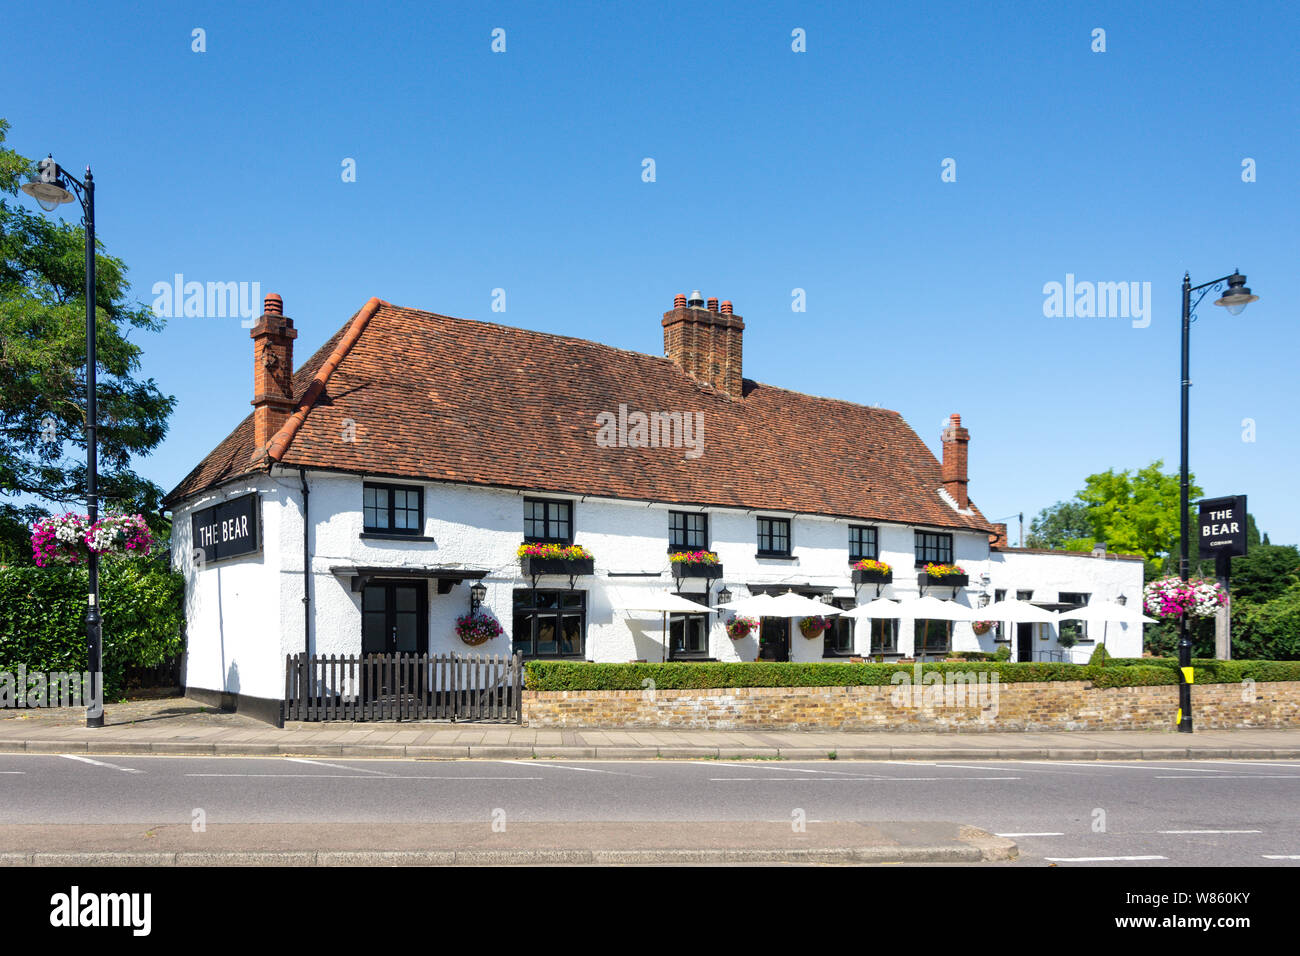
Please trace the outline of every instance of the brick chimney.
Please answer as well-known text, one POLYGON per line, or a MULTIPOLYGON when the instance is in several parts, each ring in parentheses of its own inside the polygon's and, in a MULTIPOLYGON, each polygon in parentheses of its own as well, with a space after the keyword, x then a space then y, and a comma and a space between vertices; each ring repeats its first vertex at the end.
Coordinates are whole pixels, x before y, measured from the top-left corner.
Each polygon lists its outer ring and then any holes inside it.
POLYGON ((996 529, 994 533, 990 534, 990 546, 1000 548, 1008 548, 1007 533, 1007 527, 1006 523, 994 523, 993 526, 996 529))
POLYGON ((733 313, 732 302, 709 298, 707 307, 699 291, 693 292, 689 300, 683 295, 676 295, 673 309, 663 315, 665 354, 688 374, 737 398, 743 397, 742 352, 743 318, 733 313))
POLYGON ((262 449, 277 432, 294 409, 292 376, 293 372, 293 340, 298 336, 291 319, 284 316, 282 299, 277 293, 265 296, 264 311, 250 332, 254 345, 254 396, 251 403, 254 409, 255 448, 262 449))
POLYGON ((942 479, 944 488, 956 501, 959 508, 964 509, 970 507, 967 488, 968 480, 968 469, 967 447, 969 440, 969 432, 961 424, 961 416, 954 412, 942 433, 942 479))

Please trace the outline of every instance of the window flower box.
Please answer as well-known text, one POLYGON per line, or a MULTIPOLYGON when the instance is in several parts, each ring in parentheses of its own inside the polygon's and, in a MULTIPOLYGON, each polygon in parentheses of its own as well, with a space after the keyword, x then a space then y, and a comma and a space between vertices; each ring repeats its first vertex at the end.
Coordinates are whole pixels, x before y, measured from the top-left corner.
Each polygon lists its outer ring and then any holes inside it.
POLYGON ((852 567, 852 581, 855 585, 860 584, 892 584, 893 571, 892 566, 886 563, 871 559, 864 559, 855 563, 852 567))
POLYGON ((923 588, 932 586, 949 587, 956 589, 966 587, 969 583, 969 575, 959 566, 955 565, 927 563, 918 575, 918 587, 923 588))
POLYGON ((571 576, 590 575, 594 573, 594 557, 582 546, 565 546, 554 544, 522 544, 517 552, 521 562, 521 569, 524 576, 534 577, 545 574, 555 574, 571 576))
POLYGON ((696 578, 711 580, 721 579, 724 567, 719 563, 716 553, 705 551, 676 552, 669 556, 673 579, 696 578))

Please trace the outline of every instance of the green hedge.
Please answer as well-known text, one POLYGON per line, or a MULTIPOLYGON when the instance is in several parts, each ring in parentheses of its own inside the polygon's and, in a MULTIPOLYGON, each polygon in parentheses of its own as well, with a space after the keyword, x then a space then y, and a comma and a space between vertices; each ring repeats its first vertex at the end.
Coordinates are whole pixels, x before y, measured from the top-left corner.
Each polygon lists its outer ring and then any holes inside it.
MULTIPOLYGON (((850 686, 893 684, 893 676, 902 670, 915 676, 914 664, 747 662, 596 663, 563 661, 531 661, 526 664, 526 688, 541 691, 576 690, 642 690, 648 678, 658 690, 745 687, 850 686)), ((1087 669, 1084 665, 1046 662, 1013 664, 975 661, 925 663, 921 672, 998 673, 1001 682, 1087 680, 1087 669)))
MULTIPOLYGON (((644 690, 649 680, 657 690, 681 690, 747 687, 851 686, 885 686, 893 684, 894 675, 904 670, 915 679, 915 664, 744 662, 597 663, 569 661, 530 661, 525 664, 526 688, 534 691, 644 690)), ((996 673, 1001 683, 1090 680, 1098 687, 1166 685, 1179 682, 1177 667, 1147 662, 1116 667, 1117 659, 1101 666, 1066 663, 940 662, 922 664, 922 673, 996 673)), ((1248 678, 1258 681, 1300 680, 1300 662, 1240 661, 1197 661, 1195 678, 1197 683, 1235 683, 1248 678)))
MULTIPOLYGON (((101 563, 100 586, 105 697, 112 701, 123 694, 126 667, 152 667, 173 659, 183 648, 183 575, 168 568, 166 553, 152 559, 111 560, 101 563)), ((87 573, 85 567, 0 566, 0 671, 16 672, 20 665, 31 671, 85 672, 86 666, 85 610, 87 605, 87 573)))
POLYGON ((1160 666, 1096 666, 1092 671, 1091 677, 1094 687, 1102 688, 1128 686, 1156 686, 1179 684, 1179 676, 1176 670, 1160 666))

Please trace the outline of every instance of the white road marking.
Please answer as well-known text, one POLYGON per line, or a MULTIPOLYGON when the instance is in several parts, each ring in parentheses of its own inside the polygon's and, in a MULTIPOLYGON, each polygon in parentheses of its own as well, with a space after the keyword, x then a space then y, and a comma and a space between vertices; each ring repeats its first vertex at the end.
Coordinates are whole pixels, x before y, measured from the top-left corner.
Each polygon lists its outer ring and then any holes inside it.
POLYGON ((1043 858, 1051 862, 1106 862, 1167 860, 1166 856, 1150 855, 1132 856, 1092 857, 1068 858, 1043 858))
POLYGON ((780 782, 799 782, 803 783, 820 782, 834 783, 854 779, 888 782, 935 782, 939 781, 956 782, 1018 780, 1023 778, 1012 776, 948 777, 897 777, 875 776, 855 776, 846 778, 828 778, 824 777, 804 778, 740 777, 707 778, 712 782, 742 781, 775 783, 780 782))
POLYGON ((588 772, 638 777, 648 776, 638 774, 594 768, 578 767, 533 761, 500 760, 494 762, 506 764, 541 768, 562 769, 583 772, 588 772))
POLYGON ((1286 860, 1300 860, 1300 854, 1295 854, 1293 855, 1264 855, 1261 857, 1265 859, 1286 860))
POLYGON ((60 757, 96 766, 108 768, 117 770, 121 772, 137 774, 146 772, 142 770, 123 767, 115 764, 104 762, 81 756, 69 754, 59 754, 60 757))
POLYGON ((1157 833, 1178 835, 1189 834, 1258 834, 1264 832, 1257 829, 1225 830, 1206 830, 1172 830, 1156 831, 1157 833))
POLYGON ((417 776, 393 775, 378 777, 349 774, 345 775, 272 773, 186 773, 186 777, 211 778, 288 778, 300 780, 333 779, 342 779, 362 781, 375 781, 382 780, 388 782, 407 780, 479 780, 488 781, 511 780, 525 780, 532 781, 545 779, 539 776, 518 777, 486 776, 417 776))
POLYGON ((775 766, 767 766, 757 765, 751 769, 757 769, 795 773, 821 774, 856 777, 867 776, 862 774, 856 774, 851 772, 801 768, 795 768, 775 766))
POLYGON ((12 774, 21 775, 27 773, 23 771, 0 771, 0 774, 12 774))
POLYGON ((356 767, 351 767, 307 758, 293 757, 285 757, 286 761, 319 766, 335 769, 354 771, 358 773, 367 773, 382 776, 393 776, 385 772, 356 767))
MULTIPOLYGON (((1052 774, 1070 774, 1079 775, 1076 771, 1068 770, 1031 770, 1018 765, 1024 761, 1007 761, 1017 765, 1014 769, 1018 772, 1026 772, 1052 774)), ((987 771, 994 768, 987 766, 981 766, 961 765, 942 763, 937 763, 932 765, 943 768, 945 767, 962 769, 983 770, 987 771)))
POLYGON ((1194 777, 1170 775, 1156 775, 1154 779, 1175 779, 1193 781, 1207 781, 1250 779, 1288 779, 1300 781, 1300 774, 1273 775, 1269 774, 1238 774, 1234 775, 1224 771, 1221 776, 1211 777, 1194 777))
POLYGON ((1014 832, 1010 833, 998 833, 994 835, 1004 837, 1046 837, 1061 836, 1066 835, 1062 832, 1014 832))

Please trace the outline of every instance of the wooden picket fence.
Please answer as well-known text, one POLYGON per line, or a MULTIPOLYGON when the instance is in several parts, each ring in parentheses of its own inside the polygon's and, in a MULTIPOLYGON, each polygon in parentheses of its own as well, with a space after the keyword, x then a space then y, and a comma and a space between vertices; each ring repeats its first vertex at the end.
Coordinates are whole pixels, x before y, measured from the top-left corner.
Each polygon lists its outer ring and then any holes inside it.
POLYGON ((287 657, 283 719, 295 721, 393 721, 522 722, 522 660, 519 654, 508 657, 500 655, 422 654, 324 655, 295 654, 287 657))

